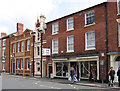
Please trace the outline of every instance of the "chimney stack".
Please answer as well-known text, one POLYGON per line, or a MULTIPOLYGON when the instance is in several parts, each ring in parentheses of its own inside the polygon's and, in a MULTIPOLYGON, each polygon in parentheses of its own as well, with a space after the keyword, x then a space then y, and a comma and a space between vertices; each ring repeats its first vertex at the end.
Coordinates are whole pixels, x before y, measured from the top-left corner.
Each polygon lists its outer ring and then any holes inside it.
POLYGON ((2 32, 1 33, 1 37, 3 37, 7 35, 6 33, 2 32))
POLYGON ((23 24, 21 23, 17 23, 17 29, 18 35, 19 35, 23 33, 23 24))

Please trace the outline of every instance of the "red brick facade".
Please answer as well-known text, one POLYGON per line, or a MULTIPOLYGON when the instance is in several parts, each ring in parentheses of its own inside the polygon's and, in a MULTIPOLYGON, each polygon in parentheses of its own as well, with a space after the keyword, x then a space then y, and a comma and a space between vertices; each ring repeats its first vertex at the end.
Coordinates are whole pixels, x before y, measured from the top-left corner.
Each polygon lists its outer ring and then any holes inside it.
MULTIPOLYGON (((67 58, 68 62, 74 62, 70 60, 68 60, 73 58, 75 62, 78 61, 75 57, 82 57, 86 57, 86 59, 93 56, 93 57, 98 56, 99 58, 99 62, 98 66, 99 70, 96 71, 99 71, 99 75, 98 80, 101 80, 102 78, 102 71, 101 60, 104 60, 104 80, 108 79, 107 78, 107 73, 110 66, 110 56, 106 54, 110 52, 117 52, 119 51, 118 42, 118 24, 116 20, 116 19, 120 17, 117 14, 117 3, 115 2, 110 2, 106 3, 103 3, 89 8, 72 14, 52 21, 47 23, 47 30, 44 36, 44 41, 45 39, 47 43, 43 45, 43 47, 51 49, 51 53, 50 57, 47 57, 47 63, 52 63, 52 68, 53 66, 53 71, 55 71, 54 65, 56 65, 57 64, 53 64, 55 62, 54 60, 62 58, 67 58), (85 50, 85 33, 93 30, 95 31, 95 50, 85 50), (95 14, 95 24, 89 26, 85 26, 85 14, 90 11, 91 11, 94 10, 95 14), (70 53, 67 52, 67 37, 73 35, 74 37, 74 52, 70 53), (52 54, 52 41, 54 39, 58 39, 58 54, 52 54), (73 17, 74 21, 74 29, 70 31, 67 31, 67 19, 73 17), (56 23, 57 21, 58 23, 58 34, 52 35, 52 24, 56 23), (108 40, 108 45, 107 44, 107 38, 108 40), (107 50, 107 45, 108 47, 108 49, 107 50), (108 61, 108 62, 106 61, 107 59, 108 61), (108 63, 108 68, 107 66, 108 63), (103 57, 102 55, 103 53, 103 57)), ((46 75, 47 77, 49 72, 47 72, 46 73, 46 75)), ((48 67, 47 69, 48 66, 46 66, 46 72, 47 71, 48 67)), ((64 60, 60 60, 59 63, 60 61, 62 62, 64 60)), ((52 74, 55 76, 56 76, 56 74, 52 74)), ((78 58, 80 59, 82 58, 78 58)), ((65 60, 64 62, 66 62, 65 60)), ((79 62, 81 62, 80 60, 79 62)))

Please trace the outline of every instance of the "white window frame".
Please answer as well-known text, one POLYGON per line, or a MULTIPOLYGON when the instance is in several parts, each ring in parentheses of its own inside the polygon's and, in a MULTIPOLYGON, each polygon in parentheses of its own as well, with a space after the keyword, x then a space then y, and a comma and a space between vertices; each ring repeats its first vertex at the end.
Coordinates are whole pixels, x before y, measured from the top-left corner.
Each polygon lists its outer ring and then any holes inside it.
MULTIPOLYGON (((91 30, 93 31, 89 31, 85 33, 85 50, 95 50, 96 49, 95 46, 95 30, 91 30), (94 33, 93 41, 92 39, 91 41, 89 37, 89 41, 88 39, 87 41, 88 37, 87 35, 91 33, 94 33), (88 45, 88 42, 91 42, 92 40, 94 44, 88 45)), ((90 34, 89 36, 91 36, 90 34)))
POLYGON ((20 64, 20 60, 18 59, 17 59, 17 69, 20 69, 20 65, 19 67, 20 64))
POLYGON ((52 54, 57 54, 58 52, 58 39, 53 39, 52 42, 52 54), (54 43, 55 42, 57 43, 54 43), (55 44, 57 45, 54 45, 55 44))
POLYGON ((21 69, 23 69, 23 59, 21 59, 21 69))
POLYGON ((21 52, 23 52, 24 46, 24 41, 22 41, 21 44, 21 52))
POLYGON ((90 25, 95 24, 95 13, 93 9, 92 11, 87 12, 85 15, 85 24, 86 26, 90 25), (91 14, 91 16, 87 16, 87 14, 90 14, 88 13, 94 13, 94 21, 93 23, 87 24, 87 18, 92 17, 93 17, 93 15, 91 14))
POLYGON ((18 44, 17 52, 20 52, 20 42, 16 43, 18 44))
POLYGON ((5 56, 5 50, 7 49, 3 48, 2 52, 3 50, 3 54, 2 54, 4 58, 5 56))
POLYGON ((6 39, 3 39, 3 46, 6 46, 6 39))
POLYGON ((74 30, 74 18, 72 17, 70 18, 68 18, 67 21, 67 31, 74 30), (70 29, 69 27, 72 23, 72 27, 70 29))
POLYGON ((13 53, 15 53, 15 42, 13 45, 13 53))
POLYGON ((27 58, 27 70, 29 70, 29 64, 30 66, 29 62, 29 58, 27 58))
POLYGON ((27 51, 30 51, 30 40, 28 38, 27 43, 27 51))
POLYGON ((69 36, 67 37, 67 52, 74 52, 74 36, 72 35, 72 36, 69 36), (69 50, 69 47, 73 47, 73 49, 72 50, 69 50), (71 40, 70 38, 73 38, 72 41, 70 41, 71 40), (70 45, 72 45, 70 46, 70 45), (70 41, 70 42, 69 41, 70 41))
POLYGON ((120 0, 117 0, 117 10, 119 16, 120 13, 120 0))
POLYGON ((58 34, 59 29, 59 25, 57 21, 56 23, 52 24, 52 34, 58 34))

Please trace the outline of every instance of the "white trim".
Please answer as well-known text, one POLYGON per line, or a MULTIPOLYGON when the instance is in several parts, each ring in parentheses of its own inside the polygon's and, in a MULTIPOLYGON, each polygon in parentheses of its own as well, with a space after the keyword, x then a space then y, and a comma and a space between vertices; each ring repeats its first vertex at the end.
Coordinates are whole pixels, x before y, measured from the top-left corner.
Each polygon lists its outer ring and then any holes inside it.
POLYGON ((59 28, 59 23, 57 22, 55 23, 53 23, 52 26, 52 35, 54 35, 58 34, 59 28), (56 32, 54 29, 56 26, 58 29, 56 32), (55 32, 55 33, 54 34, 54 32, 55 32))
POLYGON ((59 48, 59 40, 57 39, 53 39, 52 41, 52 54, 58 54, 59 48), (54 46, 53 42, 54 40, 57 41, 58 44, 57 45, 58 47, 56 52, 53 51, 54 50, 54 46))
POLYGON ((70 18, 68 18, 67 21, 67 31, 75 30, 74 29, 74 18, 72 17, 70 18), (69 20, 72 19, 73 21, 73 27, 70 29, 68 29, 68 20, 69 20))
POLYGON ((70 35, 72 36, 67 36, 67 52, 69 53, 70 52, 74 52, 74 35, 70 35), (72 37, 73 39, 73 50, 68 50, 68 37, 72 37))
POLYGON ((118 2, 119 4, 120 0, 117 0, 117 15, 120 15, 120 11, 119 13, 120 9, 119 11, 120 8, 118 2))
POLYGON ((21 69, 23 69, 23 59, 21 59, 21 69))

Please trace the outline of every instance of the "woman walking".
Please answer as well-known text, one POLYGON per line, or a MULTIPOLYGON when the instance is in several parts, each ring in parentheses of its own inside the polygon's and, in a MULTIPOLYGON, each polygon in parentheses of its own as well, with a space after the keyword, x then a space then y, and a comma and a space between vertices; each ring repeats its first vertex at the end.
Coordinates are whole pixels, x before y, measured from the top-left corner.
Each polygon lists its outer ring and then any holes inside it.
POLYGON ((71 75, 71 79, 72 83, 77 82, 77 80, 75 70, 72 66, 71 68, 71 72, 70 70, 71 75))

